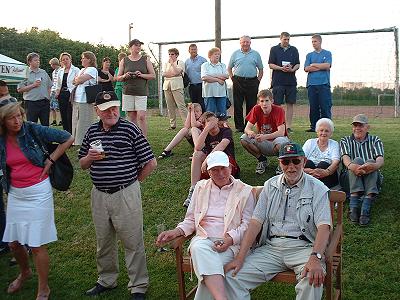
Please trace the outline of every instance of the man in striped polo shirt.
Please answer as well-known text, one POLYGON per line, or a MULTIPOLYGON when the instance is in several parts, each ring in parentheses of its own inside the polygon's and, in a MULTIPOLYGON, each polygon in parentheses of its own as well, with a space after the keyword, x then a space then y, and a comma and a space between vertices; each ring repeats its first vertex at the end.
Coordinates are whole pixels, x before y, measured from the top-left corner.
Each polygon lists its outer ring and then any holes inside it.
POLYGON ((367 115, 360 114, 353 117, 352 127, 353 135, 344 137, 340 141, 340 148, 343 164, 348 170, 348 180, 350 196, 350 209, 349 214, 350 220, 354 223, 358 223, 363 226, 369 225, 370 219, 370 215, 371 205, 378 195, 382 181, 382 176, 379 170, 384 164, 384 150, 382 141, 377 136, 369 135, 369 127, 367 115))
POLYGON ((101 121, 94 124, 88 129, 79 152, 79 159, 82 169, 90 169, 90 174, 93 184, 91 195, 92 216, 95 227, 97 242, 97 267, 99 276, 96 285, 86 292, 86 296, 96 296, 117 286, 118 269, 118 251, 116 235, 120 238, 125 250, 125 259, 130 280, 128 284, 132 299, 145 299, 145 294, 149 283, 143 239, 143 222, 140 187, 140 183, 155 169, 157 163, 149 144, 139 128, 135 124, 120 118, 119 113, 120 102, 114 92, 103 92, 96 95, 95 110, 101 121))

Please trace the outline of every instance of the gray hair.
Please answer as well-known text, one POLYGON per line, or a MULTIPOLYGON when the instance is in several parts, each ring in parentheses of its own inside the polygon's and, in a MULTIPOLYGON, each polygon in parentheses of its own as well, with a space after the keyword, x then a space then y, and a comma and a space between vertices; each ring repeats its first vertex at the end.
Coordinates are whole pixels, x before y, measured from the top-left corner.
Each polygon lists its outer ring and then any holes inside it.
POLYGON ((317 132, 320 125, 324 124, 328 125, 332 133, 334 132, 334 124, 332 120, 328 118, 322 118, 318 120, 315 127, 315 131, 317 132))
POLYGON ((251 41, 251 37, 247 35, 244 35, 240 37, 240 40, 245 39, 250 39, 251 41))

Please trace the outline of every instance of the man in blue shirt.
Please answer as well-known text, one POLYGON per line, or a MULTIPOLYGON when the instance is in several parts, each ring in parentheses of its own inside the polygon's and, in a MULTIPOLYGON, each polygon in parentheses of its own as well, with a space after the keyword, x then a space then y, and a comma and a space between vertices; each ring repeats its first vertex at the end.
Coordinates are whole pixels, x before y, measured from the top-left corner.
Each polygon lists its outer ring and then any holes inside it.
POLYGON ((246 103, 246 116, 257 103, 257 96, 259 84, 263 76, 263 65, 260 54, 256 51, 250 48, 251 42, 251 38, 245 35, 240 38, 240 49, 235 51, 231 57, 228 66, 228 73, 233 83, 234 116, 235 126, 237 132, 244 132, 245 124, 244 125, 243 107, 243 103, 246 103))
POLYGON ((316 34, 312 36, 312 43, 314 51, 307 54, 304 69, 308 74, 307 81, 307 86, 310 109, 309 117, 310 119, 310 129, 306 130, 308 132, 314 132, 316 123, 320 118, 327 118, 331 119, 332 115, 331 114, 332 99, 330 87, 330 70, 332 62, 332 57, 331 52, 321 48, 322 41, 322 37, 316 34))
POLYGON ((202 108, 203 113, 205 110, 204 100, 202 96, 202 90, 201 69, 201 65, 208 61, 204 57, 197 55, 197 44, 190 44, 189 47, 190 58, 185 61, 185 72, 188 76, 190 80, 189 89, 189 93, 192 103, 199 103, 202 108))
POLYGON ((270 51, 269 61, 268 62, 269 66, 272 71, 272 83, 271 83, 273 94, 274 104, 279 105, 286 103, 286 125, 288 133, 292 133, 292 122, 294 105, 296 102, 297 88, 296 90, 297 82, 295 72, 300 68, 299 54, 297 48, 289 45, 290 35, 288 32, 282 32, 280 36, 280 43, 277 45, 272 47, 270 51))

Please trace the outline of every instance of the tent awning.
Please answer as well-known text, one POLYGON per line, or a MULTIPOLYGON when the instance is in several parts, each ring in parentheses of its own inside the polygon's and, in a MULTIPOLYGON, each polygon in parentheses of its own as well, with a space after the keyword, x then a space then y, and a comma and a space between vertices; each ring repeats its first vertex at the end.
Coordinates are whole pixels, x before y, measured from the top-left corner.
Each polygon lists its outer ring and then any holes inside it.
POLYGON ((26 78, 27 70, 27 66, 23 63, 11 58, 4 55, 0 54, 0 79, 5 81, 8 83, 17 83, 25 79, 26 78))

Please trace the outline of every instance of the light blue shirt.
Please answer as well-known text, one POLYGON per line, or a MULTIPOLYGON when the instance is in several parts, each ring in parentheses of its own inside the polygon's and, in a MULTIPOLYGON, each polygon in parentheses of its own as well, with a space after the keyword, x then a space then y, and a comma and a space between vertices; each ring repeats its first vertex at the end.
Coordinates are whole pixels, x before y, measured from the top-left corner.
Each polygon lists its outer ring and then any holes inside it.
MULTIPOLYGON (((211 83, 204 81, 202 87, 202 97, 223 97, 227 96, 226 87, 226 82, 223 86, 217 82, 211 82, 211 83)), ((224 75, 228 76, 228 72, 227 72, 225 64, 218 62, 217 64, 213 64, 210 62, 205 62, 201 67, 201 77, 206 76, 224 75)))
POLYGON ((233 74, 237 76, 244 77, 257 77, 257 69, 262 71, 263 67, 262 60, 260 54, 256 51, 251 49, 247 52, 243 52, 239 49, 234 52, 231 57, 228 66, 233 69, 233 74))
POLYGON ((193 60, 190 56, 185 62, 185 72, 188 76, 191 84, 197 84, 202 83, 201 76, 201 65, 207 61, 204 57, 197 55, 193 60))
MULTIPOLYGON (((306 67, 313 63, 328 63, 332 66, 332 56, 331 52, 323 49, 319 52, 314 51, 307 54, 305 62, 304 67, 306 67)), ((307 83, 307 87, 311 85, 323 85, 325 84, 330 85, 330 70, 323 70, 319 71, 313 72, 308 72, 307 83)))

